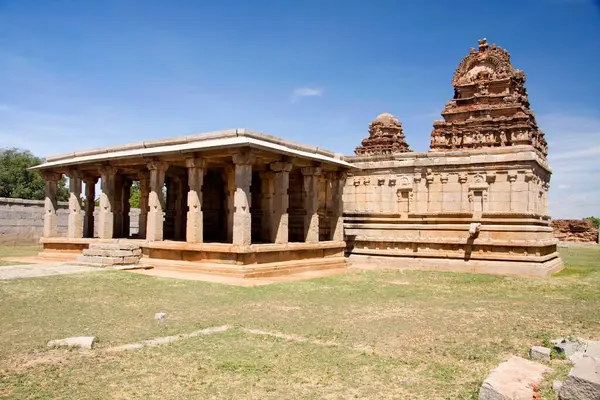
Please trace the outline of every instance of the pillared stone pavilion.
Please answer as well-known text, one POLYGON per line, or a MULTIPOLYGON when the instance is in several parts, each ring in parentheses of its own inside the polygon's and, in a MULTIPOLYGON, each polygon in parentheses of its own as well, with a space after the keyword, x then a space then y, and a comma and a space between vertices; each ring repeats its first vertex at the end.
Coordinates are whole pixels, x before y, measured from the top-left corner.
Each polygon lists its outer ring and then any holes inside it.
POLYGON ((411 152, 399 120, 388 113, 381 114, 369 125, 369 134, 355 150, 356 155, 345 157, 319 148, 303 145, 244 130, 234 130, 85 151, 48 158, 47 162, 37 167, 46 181, 46 206, 43 257, 75 257, 80 254, 105 255, 102 246, 92 251, 93 246, 118 242, 125 249, 140 248, 141 263, 163 268, 251 277, 282 274, 311 269, 343 267, 347 260, 398 267, 544 277, 562 268, 548 216, 548 193, 551 171, 546 159, 548 149, 544 134, 538 128, 527 97, 524 73, 512 66, 508 52, 483 40, 460 63, 452 80, 454 95, 442 112, 443 121, 434 121, 430 152, 411 152), (56 204, 57 182, 62 174, 70 176, 70 217, 67 237, 57 237, 56 204), (137 180, 141 188, 140 233, 135 235, 128 231, 130 185, 137 180), (96 181, 102 181, 98 219, 94 218, 96 181), (93 237, 94 225, 99 224, 98 237, 93 237), (80 198, 85 187, 85 202, 80 198))

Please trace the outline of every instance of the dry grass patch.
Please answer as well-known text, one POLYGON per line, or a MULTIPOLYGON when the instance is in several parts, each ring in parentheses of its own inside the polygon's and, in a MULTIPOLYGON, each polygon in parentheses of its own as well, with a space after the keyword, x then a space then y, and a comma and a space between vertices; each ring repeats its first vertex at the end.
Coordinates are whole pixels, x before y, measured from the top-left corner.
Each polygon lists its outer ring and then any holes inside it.
MULTIPOLYGON (((600 339, 600 248, 594 248, 563 249, 568 268, 558 276, 547 280, 417 271, 376 270, 360 271, 325 278, 255 287, 237 287, 116 272, 5 281, 0 283, 0 393, 13 398, 291 398, 472 398, 484 377, 509 354, 524 356, 531 345, 540 344, 544 338, 570 335, 600 339), (101 340, 91 356, 82 357, 76 352, 63 351, 66 358, 60 364, 20 367, 17 361, 62 354, 45 349, 47 340, 80 335, 95 335, 101 340), (200 330, 221 324, 237 327, 225 333, 188 339, 162 346, 109 355, 103 350, 119 345, 200 330), (168 313, 163 323, 153 319, 156 312, 168 313), (250 328, 267 334, 250 334, 243 329, 250 328)), ((556 377, 563 376, 569 368, 554 363, 556 377)), ((554 396, 546 381, 542 391, 547 400, 554 396)))

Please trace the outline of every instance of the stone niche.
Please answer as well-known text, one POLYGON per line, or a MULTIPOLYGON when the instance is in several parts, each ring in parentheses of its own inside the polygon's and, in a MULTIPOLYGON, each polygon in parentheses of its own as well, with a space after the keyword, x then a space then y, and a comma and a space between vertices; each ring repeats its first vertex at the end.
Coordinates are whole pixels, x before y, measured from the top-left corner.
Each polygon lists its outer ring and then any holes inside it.
POLYGON ((344 193, 345 232, 351 260, 402 267, 467 272, 476 272, 523 276, 547 276, 563 267, 548 216, 548 193, 551 171, 546 161, 547 147, 543 133, 538 129, 527 99, 524 74, 511 66, 509 53, 482 40, 478 51, 473 50, 460 64, 453 79, 455 95, 442 113, 444 121, 435 121, 430 152, 410 152, 402 134, 401 146, 391 138, 400 138, 390 134, 383 138, 374 127, 384 123, 397 133, 401 123, 389 114, 377 117, 370 127, 370 136, 356 149, 356 156, 345 158, 356 167, 347 177, 344 193))

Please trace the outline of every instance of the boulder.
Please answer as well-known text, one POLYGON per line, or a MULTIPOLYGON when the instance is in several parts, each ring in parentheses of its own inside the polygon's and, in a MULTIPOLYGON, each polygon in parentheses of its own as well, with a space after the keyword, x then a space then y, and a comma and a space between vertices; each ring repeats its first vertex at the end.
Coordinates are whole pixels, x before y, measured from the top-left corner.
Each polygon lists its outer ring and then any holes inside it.
POLYGON ((559 400, 600 400, 600 358, 583 356, 575 365, 571 370, 568 376, 564 382, 560 390, 559 395, 559 400))
POLYGON ((73 337, 62 339, 52 340, 48 342, 47 347, 67 347, 76 348, 91 349, 96 341, 96 337, 87 337, 73 337))
POLYGON ((529 355, 530 358, 536 360, 550 361, 551 357, 551 349, 541 346, 534 346, 530 348, 529 355))
POLYGON ((513 355, 511 358, 501 364, 489 374, 483 383, 480 390, 478 400, 530 400, 534 397, 534 392, 533 388, 541 382, 545 373, 550 371, 549 367, 513 355))

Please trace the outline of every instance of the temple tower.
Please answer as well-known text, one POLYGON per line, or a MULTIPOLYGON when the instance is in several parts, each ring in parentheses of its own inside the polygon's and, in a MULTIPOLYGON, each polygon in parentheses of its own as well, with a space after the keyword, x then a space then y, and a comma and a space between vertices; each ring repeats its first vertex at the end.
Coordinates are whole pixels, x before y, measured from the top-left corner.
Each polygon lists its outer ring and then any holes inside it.
POLYGON ((382 113, 369 125, 369 137, 365 138, 359 146, 355 150, 355 155, 378 155, 411 152, 405 138, 401 123, 392 115, 388 113, 382 113))
POLYGON ((522 145, 531 145, 546 157, 548 148, 543 132, 538 129, 534 114, 530 107, 525 85, 525 74, 511 65, 509 52, 495 45, 488 45, 486 39, 481 39, 478 50, 471 49, 470 54, 463 59, 453 75, 454 96, 452 100, 448 101, 442 113, 443 121, 435 121, 431 139, 430 151, 442 151, 522 145))

